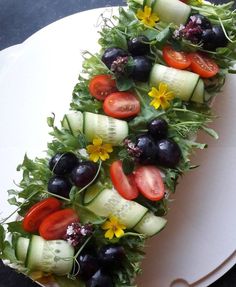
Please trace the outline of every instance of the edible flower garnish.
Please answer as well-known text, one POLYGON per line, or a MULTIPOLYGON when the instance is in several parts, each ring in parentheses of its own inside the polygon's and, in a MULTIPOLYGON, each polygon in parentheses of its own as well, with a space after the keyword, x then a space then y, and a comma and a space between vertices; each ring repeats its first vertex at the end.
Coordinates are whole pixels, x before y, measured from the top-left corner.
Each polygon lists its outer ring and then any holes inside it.
POLYGON ((158 14, 152 13, 152 8, 146 5, 143 10, 139 9, 138 10, 136 15, 139 20, 145 25, 149 26, 150 27, 154 27, 157 21, 158 23, 159 19, 158 14))
POLYGON ((82 243, 83 243, 84 239, 85 239, 93 233, 93 228, 92 224, 86 223, 88 224, 81 225, 80 223, 76 222, 75 223, 71 223, 67 228, 66 234, 64 238, 69 244, 75 247, 76 246, 82 243))
POLYGON ((93 139, 93 144, 87 146, 86 149, 89 155, 90 160, 94 162, 97 162, 100 158, 103 162, 104 161, 110 158, 109 154, 113 151, 112 145, 110 144, 104 144, 102 139, 99 137, 97 137, 93 139))
POLYGON ((203 0, 190 0, 190 3, 187 4, 192 5, 201 6, 203 4, 203 0))
POLYGON ((165 109, 169 108, 170 104, 170 101, 174 99, 174 95, 173 92, 168 90, 168 86, 166 83, 162 82, 161 82, 158 87, 158 90, 156 87, 152 87, 151 91, 147 94, 153 99, 150 103, 150 105, 154 107, 156 109, 160 108, 160 107, 165 110, 165 109))
POLYGON ((108 231, 106 231, 104 236, 110 240, 113 239, 114 236, 118 238, 122 237, 124 234, 124 229, 126 229, 126 227, 123 223, 122 225, 115 216, 110 216, 108 220, 102 225, 102 229, 108 231))

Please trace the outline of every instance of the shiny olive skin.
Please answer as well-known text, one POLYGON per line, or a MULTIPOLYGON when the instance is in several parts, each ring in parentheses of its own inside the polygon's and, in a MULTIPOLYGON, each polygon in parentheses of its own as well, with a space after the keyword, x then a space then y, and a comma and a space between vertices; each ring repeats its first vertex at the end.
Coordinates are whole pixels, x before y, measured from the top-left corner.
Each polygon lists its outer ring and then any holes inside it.
POLYGON ((99 269, 89 280, 85 282, 86 287, 115 287, 115 286, 112 279, 110 275, 106 274, 102 269, 99 269))
POLYGON ((215 34, 215 39, 217 47, 226 47, 228 43, 228 39, 227 39, 221 26, 213 26, 212 29, 215 34))
POLYGON ((98 271, 99 267, 99 263, 98 259, 94 256, 90 254, 80 254, 77 259, 80 267, 78 274, 78 276, 84 280, 88 280, 89 279, 98 271))
POLYGON ((71 180, 75 186, 81 188, 85 186, 91 182, 94 178, 98 170, 98 164, 95 163, 91 161, 84 161, 75 166, 70 175, 71 180))
POLYGON ((65 152, 67 153, 58 153, 51 158, 49 162, 49 167, 52 172, 57 175, 64 175, 70 173, 78 161, 78 159, 74 153, 70 152, 65 152))
POLYGON ((120 48, 112 47, 110 47, 105 50, 102 56, 102 62, 110 69, 111 69, 112 63, 119 57, 124 57, 128 56, 128 52, 120 48))
POLYGON ((153 139, 150 135, 146 134, 144 134, 137 137, 135 142, 135 146, 139 151, 139 155, 138 153, 137 160, 142 164, 153 164, 156 162, 157 152, 157 148, 155 143, 153 139))
POLYGON ((159 140, 156 144, 157 148, 157 163, 162 166, 164 167, 171 168, 176 168, 181 158, 181 151, 177 143, 174 141, 170 139, 161 139, 163 140, 159 140))
POLYGON ((116 267, 117 268, 122 265, 122 261, 124 260, 125 256, 125 251, 123 246, 114 244, 109 244, 101 247, 98 253, 98 255, 99 261, 101 265, 108 269, 111 267, 112 268, 116 267))
POLYGON ((149 53, 150 52, 150 48, 149 43, 148 45, 149 40, 147 37, 143 35, 139 35, 139 36, 133 38, 129 40, 127 44, 128 46, 128 51, 132 54, 130 55, 136 56, 145 55, 149 53))
POLYGON ((168 124, 165 120, 160 118, 157 118, 153 120, 148 124, 148 131, 151 136, 156 140, 159 139, 163 139, 167 137, 168 131, 168 124))
POLYGON ((203 44, 203 48, 210 51, 214 51, 218 48, 222 47, 226 47, 228 43, 228 40, 225 35, 223 29, 219 26, 213 26, 212 29, 208 29, 204 30, 203 31, 201 39, 203 44))
POLYGON ((203 30, 201 38, 201 40, 203 44, 203 49, 205 49, 211 51, 216 49, 215 42, 215 34, 212 29, 205 29, 207 30, 203 30))
POLYGON ((72 185, 68 179, 62 176, 53 176, 53 177, 49 179, 48 186, 48 192, 68 198, 69 198, 69 195, 72 185))
POLYGON ((152 63, 151 62, 147 57, 143 56, 137 56, 133 57, 133 68, 131 74, 132 79, 135 81, 145 82, 149 79, 149 75, 152 67, 152 63))

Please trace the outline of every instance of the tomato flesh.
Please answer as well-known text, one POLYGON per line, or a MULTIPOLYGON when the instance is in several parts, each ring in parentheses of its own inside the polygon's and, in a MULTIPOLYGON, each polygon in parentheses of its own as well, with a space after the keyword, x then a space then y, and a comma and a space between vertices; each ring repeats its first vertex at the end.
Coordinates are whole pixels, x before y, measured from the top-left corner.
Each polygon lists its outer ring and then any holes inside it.
POLYGON ((185 69, 189 67, 191 63, 190 59, 188 57, 187 53, 186 53, 182 51, 176 51, 169 45, 168 45, 163 48, 163 56, 164 60, 168 66, 178 69, 185 69))
POLYGON ((113 162, 110 168, 110 174, 112 182, 115 188, 122 197, 128 200, 131 200, 136 199, 139 193, 135 182, 134 175, 132 174, 127 175, 123 172, 122 163, 119 159, 118 161, 113 162))
POLYGON ((108 74, 103 74, 105 75, 99 75, 95 76, 90 80, 89 87, 89 91, 91 95, 97 99, 102 101, 110 94, 117 91, 116 85, 116 81, 112 78, 112 76, 108 74))
POLYGON ((216 64, 214 60, 205 55, 201 53, 195 52, 197 53, 190 53, 188 56, 191 62, 191 63, 190 67, 192 71, 198 74, 203 78, 209 78, 214 76, 218 73, 219 69, 218 65, 216 64))
POLYGON ((68 209, 64 209, 54 212, 44 219, 39 228, 39 233, 44 239, 49 240, 63 239, 66 234, 67 228, 71 223, 77 222, 80 220, 79 219, 75 211, 76 210, 74 210, 70 208, 66 208, 68 209))
POLYGON ((33 205, 29 210, 24 217, 23 222, 23 229, 28 232, 30 233, 34 233, 38 231, 40 225, 45 218, 52 213, 60 209, 61 207, 61 202, 57 199, 53 197, 49 197, 33 205))
POLYGON ((137 186, 139 191, 141 192, 143 196, 152 201, 156 201, 161 200, 164 196, 165 191, 164 184, 162 179, 161 174, 158 168, 154 166, 141 166, 137 168, 134 173, 135 177, 135 182, 137 186))
POLYGON ((133 93, 129 92, 115 92, 106 97, 106 98, 103 104, 103 109, 106 115, 116 118, 122 119, 136 116, 140 111, 140 103, 139 101, 133 93))

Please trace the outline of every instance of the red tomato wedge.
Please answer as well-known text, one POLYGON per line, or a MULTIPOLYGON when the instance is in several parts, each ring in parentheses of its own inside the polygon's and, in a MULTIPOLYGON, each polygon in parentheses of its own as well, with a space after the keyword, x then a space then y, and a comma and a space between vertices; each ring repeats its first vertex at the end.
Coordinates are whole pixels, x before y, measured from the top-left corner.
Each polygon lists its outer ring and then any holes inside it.
POLYGON ((44 239, 49 240, 63 239, 63 238, 66 234, 67 227, 72 223, 80 221, 79 220, 79 219, 75 211, 76 210, 74 210, 70 208, 66 208, 68 209, 64 209, 54 212, 44 219, 39 228, 39 233, 44 239))
POLYGON ((214 60, 205 55, 201 53, 199 53, 195 52, 197 53, 190 53, 188 56, 191 62, 191 63, 190 67, 192 71, 200 75, 200 77, 205 78, 209 78, 214 76, 218 73, 219 69, 218 65, 216 64, 214 60))
POLYGON ((129 92, 115 92, 106 97, 106 98, 103 104, 103 109, 106 115, 116 118, 120 119, 132 117, 137 115, 140 111, 140 103, 136 96, 133 93, 129 92))
POLYGON ((33 205, 29 210, 24 217, 23 222, 23 229, 29 233, 33 233, 37 232, 41 223, 47 216, 61 208, 61 202, 57 199, 53 197, 49 197, 33 205))
POLYGON ((137 198, 139 192, 138 191, 133 174, 126 175, 123 171, 122 166, 122 162, 118 160, 118 161, 113 162, 110 168, 110 174, 112 182, 115 188, 119 193, 122 197, 128 200, 132 200, 136 198, 137 198))
POLYGON ((135 179, 136 184, 139 190, 142 194, 143 196, 152 201, 156 201, 161 200, 164 196, 164 190, 165 192, 164 184, 162 179, 161 174, 158 168, 154 166, 141 166, 136 169, 134 173, 135 179))
POLYGON ((89 87, 89 91, 91 95, 97 99, 102 101, 110 94, 117 91, 116 85, 116 81, 112 78, 112 76, 108 74, 103 74, 105 75, 99 75, 95 76, 90 80, 89 87))
POLYGON ((190 59, 188 58, 188 54, 182 51, 177 51, 173 49, 170 45, 168 45, 163 48, 163 56, 164 60, 168 66, 178 69, 185 69, 189 67, 191 63, 190 59))

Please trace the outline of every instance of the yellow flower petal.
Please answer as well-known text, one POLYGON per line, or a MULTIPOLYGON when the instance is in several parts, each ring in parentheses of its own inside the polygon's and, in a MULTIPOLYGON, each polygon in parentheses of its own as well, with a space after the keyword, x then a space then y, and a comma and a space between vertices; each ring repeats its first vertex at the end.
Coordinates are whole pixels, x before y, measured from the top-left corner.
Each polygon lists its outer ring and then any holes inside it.
POLYGON ((136 15, 139 20, 145 25, 152 27, 154 27, 157 21, 159 21, 159 17, 154 13, 152 13, 152 8, 146 5, 144 8, 144 10, 138 9, 137 13, 136 15))
POLYGON ((95 138, 93 140, 93 145, 98 146, 102 145, 102 139, 99 137, 95 138))
POLYGON ((105 238, 108 238, 109 240, 113 239, 114 235, 114 233, 112 229, 108 229, 110 230, 107 230, 105 234, 105 238))
POLYGON ((90 160, 94 162, 97 162, 99 159, 99 155, 95 153, 92 153, 89 157, 90 160))
POLYGON ((157 89, 154 87, 152 87, 150 92, 147 94, 152 98, 153 98, 149 105, 153 106, 155 109, 159 109, 160 107, 165 110, 166 109, 170 107, 170 101, 174 99, 174 95, 173 92, 168 90, 168 86, 166 83, 162 82, 158 84, 158 89, 157 89))
POLYGON ((104 224, 103 222, 102 229, 105 230, 112 228, 112 225, 110 221, 106 221, 104 224))
POLYGON ((111 144, 103 144, 103 148, 109 153, 113 152, 113 149, 111 144))
POLYGON ((166 83, 162 82, 160 83, 158 88, 160 93, 165 93, 168 89, 168 85, 166 83))
POLYGON ((123 235, 124 237, 124 231, 122 229, 118 229, 114 231, 115 236, 118 238, 122 237, 123 235))
POLYGON ((144 13, 146 17, 150 17, 151 15, 152 10, 151 7, 150 7, 146 5, 145 5, 144 9, 144 13))

